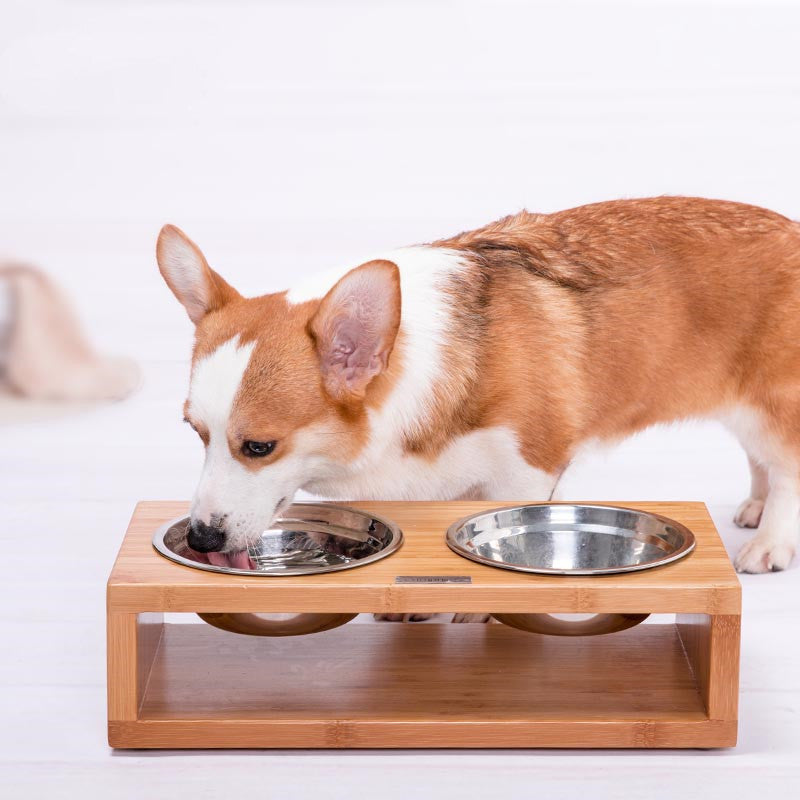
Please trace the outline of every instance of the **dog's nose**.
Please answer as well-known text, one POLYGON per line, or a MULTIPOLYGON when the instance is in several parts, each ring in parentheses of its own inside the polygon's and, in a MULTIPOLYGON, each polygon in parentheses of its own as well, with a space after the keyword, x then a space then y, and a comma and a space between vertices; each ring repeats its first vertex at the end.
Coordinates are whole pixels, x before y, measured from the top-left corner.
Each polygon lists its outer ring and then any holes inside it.
POLYGON ((224 545, 225 539, 225 533, 221 526, 209 525, 201 521, 192 521, 190 527, 187 537, 187 542, 190 548, 201 553, 220 551, 224 545))

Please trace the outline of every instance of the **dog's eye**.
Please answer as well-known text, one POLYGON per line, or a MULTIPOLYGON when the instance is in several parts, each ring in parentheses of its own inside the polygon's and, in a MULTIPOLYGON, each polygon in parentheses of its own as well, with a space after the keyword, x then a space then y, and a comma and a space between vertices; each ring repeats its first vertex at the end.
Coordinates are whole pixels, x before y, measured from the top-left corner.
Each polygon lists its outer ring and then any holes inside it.
POLYGON ((276 441, 260 442, 248 440, 243 443, 242 450, 244 455, 257 458, 267 456, 273 452, 277 443, 276 441))

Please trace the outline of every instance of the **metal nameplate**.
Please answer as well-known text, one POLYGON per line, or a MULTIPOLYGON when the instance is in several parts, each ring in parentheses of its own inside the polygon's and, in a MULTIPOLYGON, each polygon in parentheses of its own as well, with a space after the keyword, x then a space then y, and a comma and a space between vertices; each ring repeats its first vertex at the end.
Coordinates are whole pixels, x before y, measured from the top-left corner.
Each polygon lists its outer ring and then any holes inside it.
POLYGON ((471 584, 471 576, 457 575, 453 576, 437 575, 429 576, 395 576, 395 584, 437 584, 448 583, 471 584))

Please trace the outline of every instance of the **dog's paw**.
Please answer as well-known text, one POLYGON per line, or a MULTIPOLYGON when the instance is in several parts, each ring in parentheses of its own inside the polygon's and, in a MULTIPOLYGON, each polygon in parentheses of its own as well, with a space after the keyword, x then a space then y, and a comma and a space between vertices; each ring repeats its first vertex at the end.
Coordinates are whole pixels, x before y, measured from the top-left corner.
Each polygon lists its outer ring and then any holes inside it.
POLYGON ((419 622, 428 620, 435 616, 433 613, 378 613, 373 615, 376 622, 377 621, 400 622, 419 622))
POLYGON ((740 504, 734 516, 734 522, 738 527, 745 528, 757 528, 760 522, 764 506, 764 501, 751 498, 748 498, 740 504))
POLYGON ((486 623, 490 621, 492 615, 485 613, 454 613, 452 620, 453 623, 486 623))
POLYGON ((759 574, 774 571, 780 571, 787 568, 793 559, 795 549, 790 543, 778 542, 757 536, 742 547, 734 561, 735 568, 739 572, 759 574))

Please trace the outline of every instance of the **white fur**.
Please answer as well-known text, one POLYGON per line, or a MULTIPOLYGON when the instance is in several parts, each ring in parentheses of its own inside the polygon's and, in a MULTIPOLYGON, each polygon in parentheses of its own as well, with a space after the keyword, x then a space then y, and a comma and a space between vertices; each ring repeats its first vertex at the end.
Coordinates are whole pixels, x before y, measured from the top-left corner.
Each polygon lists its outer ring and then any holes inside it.
POLYGON ((220 345, 213 353, 196 362, 191 379, 188 410, 192 419, 205 425, 210 433, 203 470, 192 504, 192 518, 210 525, 212 515, 226 515, 225 527, 229 532, 229 549, 241 549, 246 543, 242 539, 252 532, 253 522, 257 528, 259 516, 270 519, 280 498, 278 482, 267 480, 262 471, 250 471, 232 456, 229 445, 228 430, 231 414, 238 390, 254 349, 254 344, 240 345, 237 336, 220 345))
POLYGON ((752 479, 751 495, 738 509, 735 522, 746 527, 759 526, 756 536, 742 548, 735 560, 735 567, 742 572, 763 572, 787 568, 795 552, 800 518, 800 463, 767 426, 761 416, 750 408, 738 407, 721 414, 722 422, 738 436, 751 461, 752 479))
POLYGON ((193 369, 190 384, 188 408, 191 414, 202 421, 209 429, 213 438, 224 438, 236 395, 254 349, 254 343, 240 345, 238 335, 225 342, 207 356, 198 360, 193 369))
POLYGON ((403 453, 400 440, 389 442, 374 433, 362 456, 350 464, 320 464, 317 476, 305 482, 303 488, 312 492, 338 498, 354 498, 400 500, 432 500, 453 499, 461 496, 486 497, 499 500, 545 500, 550 497, 558 477, 532 467, 521 457, 516 437, 512 431, 503 427, 494 427, 471 432, 456 438, 434 459, 403 453))

